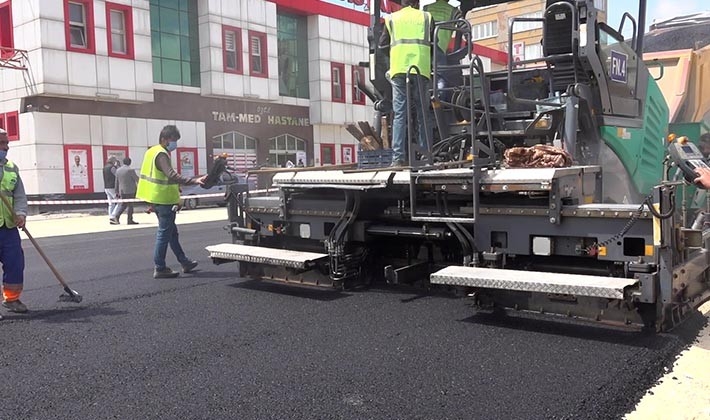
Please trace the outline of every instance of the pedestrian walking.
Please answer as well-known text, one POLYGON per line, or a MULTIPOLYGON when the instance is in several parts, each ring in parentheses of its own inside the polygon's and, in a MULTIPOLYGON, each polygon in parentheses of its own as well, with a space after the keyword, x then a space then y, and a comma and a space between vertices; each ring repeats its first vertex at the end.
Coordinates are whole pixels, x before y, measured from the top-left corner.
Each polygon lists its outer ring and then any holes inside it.
POLYGON ((27 312, 27 308, 20 300, 20 296, 23 289, 25 260, 18 228, 23 228, 26 221, 27 209, 27 198, 19 172, 19 168, 6 157, 10 146, 6 130, 0 129, 0 193, 5 198, 0 200, 0 261, 3 275, 2 282, 3 306, 12 312, 22 313, 27 312), (8 208, 7 202, 12 208, 8 208))
POLYGON ((136 197, 152 205, 159 222, 154 250, 154 278, 174 278, 180 274, 166 266, 166 257, 168 245, 181 265, 183 273, 189 273, 198 265, 197 261, 191 260, 186 256, 180 244, 178 231, 175 220, 180 198, 179 185, 202 185, 205 181, 205 176, 194 178, 183 177, 174 170, 171 163, 170 153, 177 148, 177 142, 181 137, 178 128, 173 125, 166 125, 161 131, 159 137, 159 143, 148 150, 144 156, 137 188, 136 197))
POLYGON ((118 224, 112 219, 112 215, 117 205, 115 201, 115 175, 118 165, 118 161, 116 157, 110 156, 107 160, 103 168, 103 172, 104 190, 107 197, 108 207, 108 213, 110 220, 110 224, 118 224))
MULTIPOLYGON (((116 196, 122 200, 133 199, 136 197, 137 184, 139 179, 135 171, 131 166, 132 161, 129 157, 123 158, 123 166, 117 169, 115 175, 116 181, 115 190, 116 196)), ((134 208, 134 203, 130 202, 120 201, 111 217, 111 223, 120 224, 120 218, 124 210, 127 210, 127 224, 132 226, 139 223, 133 220, 134 208)))

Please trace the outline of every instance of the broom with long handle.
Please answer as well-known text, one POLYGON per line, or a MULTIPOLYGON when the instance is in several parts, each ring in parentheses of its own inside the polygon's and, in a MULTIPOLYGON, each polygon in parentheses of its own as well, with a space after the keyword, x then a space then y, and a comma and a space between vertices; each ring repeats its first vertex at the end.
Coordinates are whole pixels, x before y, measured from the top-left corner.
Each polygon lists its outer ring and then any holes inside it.
MULTIPOLYGON (((74 290, 70 288, 59 272, 43 251, 38 243, 30 233, 26 226, 23 226, 22 229, 40 255, 44 260, 66 293, 59 296, 59 301, 66 301, 78 303, 82 301, 82 296, 74 290)), ((6 207, 10 209, 13 219, 17 217, 13 207, 6 196, 2 193, 0 193, 0 198, 6 207)))

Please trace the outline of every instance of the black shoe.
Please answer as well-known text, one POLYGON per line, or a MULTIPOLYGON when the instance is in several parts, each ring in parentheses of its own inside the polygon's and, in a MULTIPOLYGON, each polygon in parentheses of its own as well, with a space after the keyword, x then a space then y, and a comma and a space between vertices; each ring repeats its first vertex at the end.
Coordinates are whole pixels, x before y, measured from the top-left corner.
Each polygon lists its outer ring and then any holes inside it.
POLYGON ((29 310, 28 309, 20 300, 15 300, 11 301, 3 301, 2 306, 4 306, 7 310, 11 312, 21 313, 25 313, 29 310))
POLYGON ((167 267, 161 270, 155 269, 153 275, 154 279, 171 278, 175 278, 179 276, 179 272, 174 272, 171 268, 167 267))
POLYGON ((117 225, 121 223, 116 219, 114 218, 110 218, 110 224, 113 225, 117 225))
POLYGON ((182 264, 183 273, 190 273, 198 264, 198 262, 196 261, 189 261, 189 262, 182 264))
POLYGON ((128 221, 127 224, 130 225, 136 225, 140 223, 130 220, 132 221, 128 221))

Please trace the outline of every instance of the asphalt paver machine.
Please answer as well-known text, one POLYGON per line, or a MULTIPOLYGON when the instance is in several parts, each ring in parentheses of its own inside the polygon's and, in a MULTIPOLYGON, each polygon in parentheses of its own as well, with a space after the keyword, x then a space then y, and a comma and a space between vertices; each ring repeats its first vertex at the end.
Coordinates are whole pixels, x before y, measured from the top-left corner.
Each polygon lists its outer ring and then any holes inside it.
MULTIPOLYGON (((693 168, 705 164, 692 139, 674 138, 668 131, 668 106, 641 58, 645 21, 646 0, 640 0, 638 14, 626 13, 617 29, 602 22, 592 0, 547 1, 541 18, 512 18, 509 31, 509 64, 505 70, 485 72, 480 58, 473 54, 471 26, 468 21, 437 22, 436 30, 451 29, 456 33, 454 51, 466 50, 463 59, 435 65, 433 80, 448 71, 455 75, 444 88, 436 87, 425 93, 431 99, 436 129, 427 151, 410 147, 410 167, 357 170, 319 168, 285 169, 275 174, 269 190, 245 191, 238 186, 228 193, 230 242, 207 247, 214 263, 239 261, 239 275, 297 285, 350 288, 381 281, 394 285, 413 284, 453 291, 471 301, 477 310, 541 314, 621 326, 668 330, 677 325, 708 297, 708 228, 704 210, 688 207, 693 168), (522 168, 505 165, 506 149, 554 144, 568 152, 574 163, 561 167, 522 168), (542 58, 513 61, 512 40, 516 26, 530 21, 542 27, 542 58)), ((369 64, 373 89, 367 92, 380 116, 389 113, 390 90, 384 75, 387 54, 376 46, 382 26, 380 1, 372 1, 369 64)), ((475 2, 476 7, 502 2, 475 2)))

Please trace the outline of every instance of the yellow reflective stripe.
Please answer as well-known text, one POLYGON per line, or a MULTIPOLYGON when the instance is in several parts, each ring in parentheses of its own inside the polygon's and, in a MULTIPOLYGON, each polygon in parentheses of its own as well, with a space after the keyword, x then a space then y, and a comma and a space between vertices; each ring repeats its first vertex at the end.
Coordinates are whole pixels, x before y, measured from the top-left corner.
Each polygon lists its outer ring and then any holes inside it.
POLYGON ((141 179, 158 184, 164 185, 177 184, 177 182, 169 180, 165 180, 153 178, 149 176, 142 174, 141 173, 140 178, 141 179))

